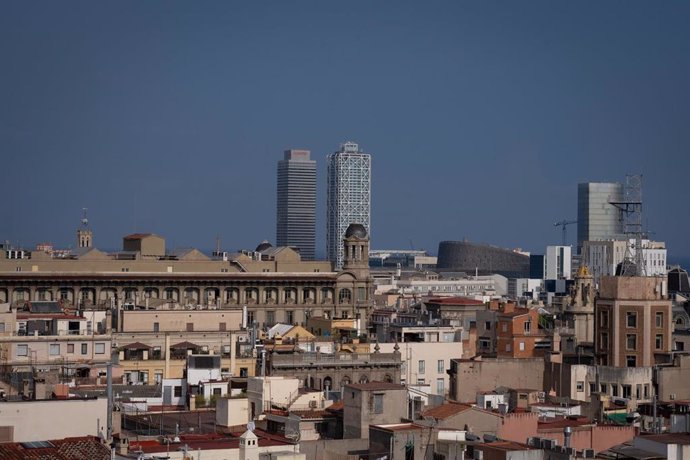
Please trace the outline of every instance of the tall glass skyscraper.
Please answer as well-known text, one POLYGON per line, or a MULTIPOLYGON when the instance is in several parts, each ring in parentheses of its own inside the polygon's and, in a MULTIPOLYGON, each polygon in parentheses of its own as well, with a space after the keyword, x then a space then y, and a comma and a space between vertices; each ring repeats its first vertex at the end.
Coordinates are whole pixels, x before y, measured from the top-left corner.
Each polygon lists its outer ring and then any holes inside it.
POLYGON ((598 183, 590 182, 578 184, 578 253, 580 253, 584 241, 589 241, 611 239, 620 239, 624 237, 623 223, 620 218, 620 211, 610 202, 621 202, 623 198, 623 185, 619 183, 598 183))
POLYGON ((303 260, 315 260, 315 219, 316 197, 316 162, 310 159, 310 150, 285 150, 284 159, 278 162, 277 175, 277 226, 276 245, 281 246, 289 246, 298 248, 303 260))
POLYGON ((370 220, 371 188, 371 156, 361 151, 357 143, 347 142, 340 146, 340 150, 327 156, 327 232, 326 239, 328 259, 335 264, 336 270, 342 267, 344 258, 343 241, 346 230, 351 223, 357 223, 363 225, 371 237, 370 220))

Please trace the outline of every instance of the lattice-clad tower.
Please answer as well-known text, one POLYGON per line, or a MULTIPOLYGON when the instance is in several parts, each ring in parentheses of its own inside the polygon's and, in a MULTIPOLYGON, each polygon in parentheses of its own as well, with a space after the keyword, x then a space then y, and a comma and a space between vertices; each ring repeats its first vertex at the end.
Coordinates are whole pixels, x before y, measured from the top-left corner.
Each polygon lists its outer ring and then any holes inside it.
POLYGON ((347 142, 340 145, 340 150, 327 156, 328 167, 327 176, 327 232, 326 239, 328 259, 335 264, 336 269, 342 268, 344 259, 343 239, 348 226, 352 223, 361 224, 366 229, 367 233, 371 238, 370 218, 371 204, 371 155, 361 151, 357 143, 347 142))

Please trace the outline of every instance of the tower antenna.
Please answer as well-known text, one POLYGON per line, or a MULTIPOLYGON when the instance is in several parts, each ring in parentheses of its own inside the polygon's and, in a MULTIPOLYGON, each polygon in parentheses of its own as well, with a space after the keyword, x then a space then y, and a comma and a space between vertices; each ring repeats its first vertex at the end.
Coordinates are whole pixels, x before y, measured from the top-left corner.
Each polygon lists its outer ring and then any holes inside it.
POLYGON ((642 245, 642 240, 645 236, 643 231, 642 198, 642 175, 626 175, 623 200, 615 202, 609 202, 619 210, 619 220, 623 223, 623 227, 626 238, 626 254, 621 268, 620 275, 625 276, 646 276, 646 269, 644 255, 642 245))

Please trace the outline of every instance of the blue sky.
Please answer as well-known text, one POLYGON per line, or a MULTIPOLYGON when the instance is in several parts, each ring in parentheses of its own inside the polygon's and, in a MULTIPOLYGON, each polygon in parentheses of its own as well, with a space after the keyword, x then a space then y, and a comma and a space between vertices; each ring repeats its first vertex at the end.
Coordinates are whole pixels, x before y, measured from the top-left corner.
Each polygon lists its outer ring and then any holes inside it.
MULTIPOLYGON (((325 232, 325 156, 350 139, 373 155, 372 244, 374 248, 422 248, 435 252, 439 241, 460 238, 541 252, 544 246, 561 242, 555 221, 575 218, 578 181, 622 181, 629 173, 644 174, 645 219, 656 238, 668 242, 669 257, 690 256, 688 188, 690 133, 690 2, 585 1, 473 2, 452 1, 250 2, 5 2, 0 13, 0 148, 3 176, 0 189, 5 204, 0 224, 0 238, 29 245, 48 240, 62 247, 72 244, 83 206, 88 208, 98 247, 119 248, 122 235, 138 230, 164 234, 170 247, 212 248, 219 234, 226 249, 251 248, 263 239, 275 240, 275 166, 286 148, 310 148, 319 168, 317 247, 323 252, 325 232)), ((577 230, 571 226, 568 239, 574 243, 577 230)))

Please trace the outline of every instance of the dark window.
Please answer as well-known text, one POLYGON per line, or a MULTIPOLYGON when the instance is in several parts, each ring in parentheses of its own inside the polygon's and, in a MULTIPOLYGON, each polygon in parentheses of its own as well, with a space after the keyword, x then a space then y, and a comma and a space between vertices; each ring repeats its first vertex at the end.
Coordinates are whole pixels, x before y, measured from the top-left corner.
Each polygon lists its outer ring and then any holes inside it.
POLYGON ((81 354, 86 355, 88 352, 88 344, 81 344, 81 354))
POLYGON ((626 315, 626 321, 627 327, 634 328, 638 327, 637 326, 637 314, 634 312, 627 312, 626 315))
POLYGON ((636 356, 627 356, 626 359, 626 363, 627 367, 636 367, 636 356))
POLYGON ((219 331, 226 331, 226 323, 224 322, 220 323, 219 324, 219 331))
POLYGON ((153 332, 159 332, 159 324, 158 322, 154 322, 153 325, 153 332))
POLYGON ((384 395, 382 394, 374 394, 373 397, 373 413, 378 414, 382 414, 383 412, 383 401, 384 395))
POLYGON ((175 386, 174 389, 174 397, 181 397, 182 395, 182 387, 180 386, 175 386))
POLYGON ((194 330, 194 324, 192 323, 186 323, 186 331, 189 332, 193 332, 194 330))
POLYGON ((657 350, 661 350, 663 347, 664 338, 663 334, 657 334, 655 338, 655 347, 657 350))
POLYGON ((638 337, 634 334, 627 334, 626 341, 626 349, 629 350, 636 350, 636 337, 638 337))

